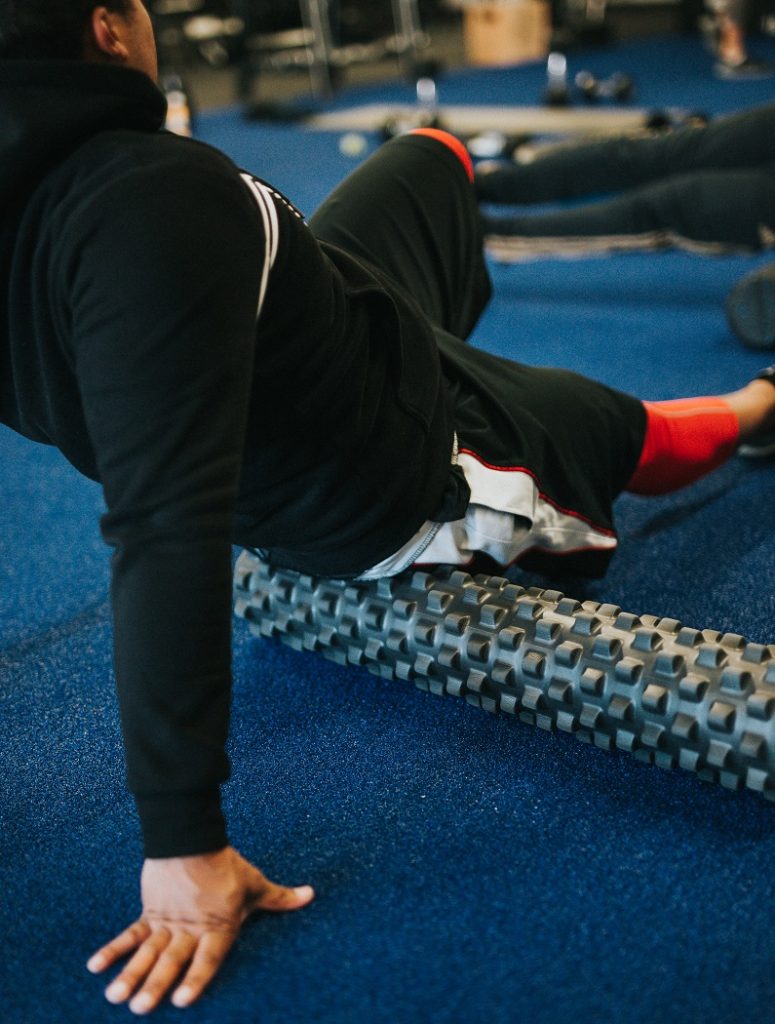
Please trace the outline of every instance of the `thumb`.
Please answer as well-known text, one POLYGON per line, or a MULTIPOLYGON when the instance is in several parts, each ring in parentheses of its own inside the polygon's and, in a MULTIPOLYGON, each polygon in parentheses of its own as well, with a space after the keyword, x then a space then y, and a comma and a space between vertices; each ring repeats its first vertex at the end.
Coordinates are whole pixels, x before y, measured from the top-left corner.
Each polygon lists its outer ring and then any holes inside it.
POLYGON ((314 899, 315 895, 313 888, 308 885, 293 887, 282 886, 272 882, 256 869, 249 888, 248 905, 248 912, 259 910, 274 912, 283 912, 295 910, 307 905, 314 899))

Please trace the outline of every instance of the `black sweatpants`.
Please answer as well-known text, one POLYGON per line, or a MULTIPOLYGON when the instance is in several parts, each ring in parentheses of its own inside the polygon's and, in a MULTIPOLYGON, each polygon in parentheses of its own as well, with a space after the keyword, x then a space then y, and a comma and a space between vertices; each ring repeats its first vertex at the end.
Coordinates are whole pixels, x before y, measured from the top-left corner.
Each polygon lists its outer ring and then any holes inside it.
POLYGON ((424 135, 407 135, 389 142, 368 159, 338 187, 309 221, 314 234, 372 263, 399 283, 435 327, 440 359, 462 462, 468 461, 469 471, 463 481, 459 466, 450 466, 446 522, 463 516, 467 503, 455 505, 464 487, 472 500, 513 515, 538 527, 552 517, 552 550, 530 549, 531 566, 556 571, 556 555, 563 555, 563 569, 597 576, 605 570, 615 544, 612 503, 633 474, 642 449, 646 422, 643 405, 637 399, 562 369, 533 367, 497 357, 464 343, 490 295, 490 283, 482 251, 482 235, 475 194, 460 158, 446 144, 424 135), (501 493, 492 487, 493 472, 503 485, 501 493))
POLYGON ((468 338, 491 294, 491 285, 483 254, 483 237, 475 194, 460 158, 437 138, 409 133, 381 147, 330 194, 308 223, 316 236, 374 264, 388 274, 416 300, 423 314, 439 327, 460 338, 468 338))
POLYGON ((497 169, 477 176, 477 187, 481 201, 506 204, 534 204, 607 194, 609 198, 556 211, 484 217, 486 233, 527 238, 633 238, 646 248, 684 240, 704 248, 759 248, 775 243, 775 102, 739 113, 720 117, 701 127, 686 126, 656 137, 613 138, 587 144, 562 146, 527 164, 505 163, 497 169))

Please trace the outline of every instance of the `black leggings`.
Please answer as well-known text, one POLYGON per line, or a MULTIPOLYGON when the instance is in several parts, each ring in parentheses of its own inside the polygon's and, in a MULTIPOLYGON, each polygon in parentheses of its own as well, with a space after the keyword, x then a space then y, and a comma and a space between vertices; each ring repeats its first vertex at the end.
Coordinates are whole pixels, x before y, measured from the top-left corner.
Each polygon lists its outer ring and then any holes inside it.
POLYGON ((482 202, 526 204, 617 193, 609 198, 553 212, 498 217, 485 215, 484 222, 487 233, 535 238, 660 235, 657 242, 677 237, 703 244, 756 249, 775 243, 775 103, 719 118, 702 127, 687 126, 657 137, 616 138, 575 146, 560 147, 528 164, 506 163, 477 177, 478 196, 482 202))
POLYGON ((456 149, 460 144, 445 132, 429 138, 425 133, 411 133, 399 137, 381 147, 341 183, 308 221, 315 235, 374 265, 393 279, 415 301, 432 324, 462 339, 469 335, 489 299, 492 290, 483 254, 482 230, 474 189, 456 149))

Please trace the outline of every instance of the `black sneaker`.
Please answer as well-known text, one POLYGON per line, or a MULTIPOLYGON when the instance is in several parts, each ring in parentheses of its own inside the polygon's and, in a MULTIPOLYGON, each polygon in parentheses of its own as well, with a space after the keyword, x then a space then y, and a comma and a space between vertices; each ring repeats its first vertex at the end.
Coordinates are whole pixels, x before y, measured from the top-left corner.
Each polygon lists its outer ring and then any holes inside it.
POLYGON ((775 348, 775 262, 746 275, 730 292, 726 301, 726 310, 728 321, 732 329, 746 346, 758 349, 775 348))
POLYGON ((740 61, 734 62, 719 60, 714 64, 714 73, 717 78, 727 81, 753 81, 766 79, 773 76, 774 71, 773 66, 767 62, 749 57, 745 57, 740 61))
POLYGON ((775 456, 775 432, 769 432, 746 442, 738 447, 737 454, 747 459, 767 458, 775 456))

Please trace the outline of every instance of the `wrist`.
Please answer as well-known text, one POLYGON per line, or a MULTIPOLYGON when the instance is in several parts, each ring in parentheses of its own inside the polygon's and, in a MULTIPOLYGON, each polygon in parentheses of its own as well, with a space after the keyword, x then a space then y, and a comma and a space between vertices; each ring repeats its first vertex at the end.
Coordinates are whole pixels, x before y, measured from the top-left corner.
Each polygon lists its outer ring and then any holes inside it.
POLYGON ((148 859, 176 858, 216 853, 228 845, 225 820, 221 808, 218 788, 208 793, 178 794, 159 796, 135 796, 143 833, 144 856, 148 859))

